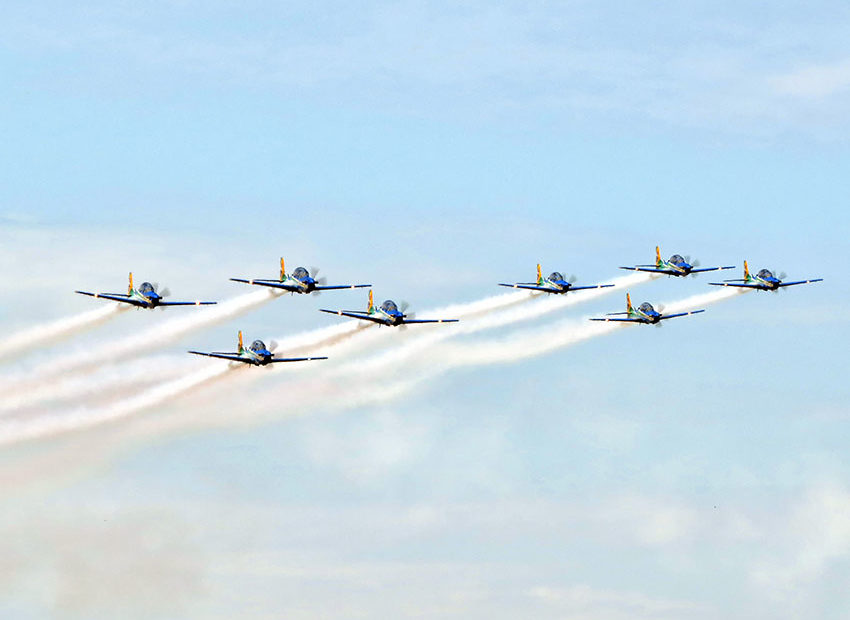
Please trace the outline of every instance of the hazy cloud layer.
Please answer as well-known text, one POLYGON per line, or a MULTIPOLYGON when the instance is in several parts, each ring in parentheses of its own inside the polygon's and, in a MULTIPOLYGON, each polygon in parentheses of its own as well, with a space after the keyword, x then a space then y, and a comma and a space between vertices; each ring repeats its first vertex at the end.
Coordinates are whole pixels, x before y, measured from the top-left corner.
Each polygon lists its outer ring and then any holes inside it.
POLYGON ((155 4, 143 10, 109 5, 12 11, 4 26, 7 51, 36 70, 21 85, 74 91, 91 88, 111 94, 172 91, 188 82, 196 88, 238 90, 316 101, 332 106, 340 102, 437 117, 523 119, 531 111, 559 124, 617 125, 622 128, 637 120, 665 127, 687 127, 734 135, 774 137, 787 130, 842 141, 847 136, 847 58, 850 51, 841 26, 848 16, 842 3, 822 3, 805 11, 750 5, 664 2, 648 7, 588 2, 441 5, 417 2, 325 6, 321 12, 307 5, 285 7, 259 2, 236 8, 227 4, 203 5, 204 22, 194 20, 198 7, 191 4, 155 4))

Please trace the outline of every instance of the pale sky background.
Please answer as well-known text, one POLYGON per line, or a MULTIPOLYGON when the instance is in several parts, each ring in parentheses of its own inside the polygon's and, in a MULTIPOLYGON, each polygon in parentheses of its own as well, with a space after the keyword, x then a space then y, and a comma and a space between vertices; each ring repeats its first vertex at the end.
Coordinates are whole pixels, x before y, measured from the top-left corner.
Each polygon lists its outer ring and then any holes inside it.
MULTIPOLYGON (((335 383, 331 370, 419 337, 412 328, 315 366, 275 374, 256 368, 107 423, 0 447, 0 616, 7 618, 744 618, 845 618, 850 612, 850 431, 846 262, 850 227, 850 6, 839 2, 660 2, 623 8, 620 3, 289 3, 31 3, 4 7, 0 28, 0 325, 7 334, 100 307, 72 290, 121 291, 128 274, 169 285, 175 298, 224 300, 250 291, 228 277, 274 277, 281 254, 290 265, 319 265, 330 281, 374 283, 376 298, 406 299, 419 312, 499 294, 495 282, 533 279, 536 262, 593 283, 624 274, 616 266, 652 261, 654 248, 697 256, 704 265, 767 267, 824 283, 739 297, 659 328, 636 327, 516 362, 455 368, 448 345, 406 360, 381 375, 335 383), (409 389, 392 381, 423 378, 409 389)), ((205 367, 182 353, 188 348, 230 350, 237 330, 268 340, 340 323, 317 308, 362 308, 366 293, 340 290, 317 298, 286 296, 133 357, 105 361, 86 395, 10 413, 52 423, 72 419, 93 402, 131 398, 139 385, 107 391, 107 381, 149 368, 151 386, 175 367, 205 367)), ((36 382, 43 364, 153 330, 187 308, 125 313, 95 329, 0 363, 4 400, 55 388, 62 377, 36 382)), ((451 340, 464 348, 509 342, 516 349, 568 319, 623 309, 619 293, 523 322, 451 340)), ((663 279, 633 289, 634 301, 668 302, 708 291, 711 274, 684 280, 663 279)))

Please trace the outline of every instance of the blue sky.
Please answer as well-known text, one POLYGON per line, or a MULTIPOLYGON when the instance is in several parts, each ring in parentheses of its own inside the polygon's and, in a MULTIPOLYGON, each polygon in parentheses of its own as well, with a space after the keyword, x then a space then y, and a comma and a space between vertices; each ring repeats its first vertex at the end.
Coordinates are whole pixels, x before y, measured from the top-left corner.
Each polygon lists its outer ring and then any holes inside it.
MULTIPOLYGON (((617 266, 650 261, 655 245, 715 264, 763 266, 826 282, 783 292, 742 296, 658 329, 627 330, 515 363, 456 368, 389 399, 318 383, 310 371, 209 385, 157 408, 56 438, 3 447, 0 607, 5 617, 294 617, 413 617, 668 618, 846 616, 850 512, 844 264, 848 251, 850 54, 845 3, 654 3, 651 11, 608 3, 358 3, 179 3, 39 3, 6 8, 0 30, 0 248, 1 324, 7 333, 93 308, 72 290, 121 290, 129 270, 190 297, 229 298, 244 292, 229 276, 274 277, 281 254, 290 264, 319 265, 330 280, 372 282, 378 298, 406 299, 419 311, 494 295, 495 282, 531 279, 537 262, 593 282, 617 276, 617 266), (303 404, 302 392, 324 385, 327 403, 303 404)), ((318 307, 360 307, 366 296, 344 292, 315 299, 286 297, 178 339, 139 360, 164 367, 188 348, 228 348, 237 330, 268 339, 335 324, 318 307)), ((2 367, 0 379, 36 372, 51 356, 99 346, 161 325, 166 315, 134 312, 2 367)), ((559 320, 621 309, 619 293, 541 319, 456 340, 469 348, 514 334, 558 329, 559 320)), ((710 277, 643 284, 632 296, 666 302, 704 292, 710 277)), ((407 363, 414 374, 440 364, 439 348, 407 363)), ((77 411, 73 402, 46 411, 54 419, 77 411)), ((99 377, 126 368, 117 360, 99 377)))

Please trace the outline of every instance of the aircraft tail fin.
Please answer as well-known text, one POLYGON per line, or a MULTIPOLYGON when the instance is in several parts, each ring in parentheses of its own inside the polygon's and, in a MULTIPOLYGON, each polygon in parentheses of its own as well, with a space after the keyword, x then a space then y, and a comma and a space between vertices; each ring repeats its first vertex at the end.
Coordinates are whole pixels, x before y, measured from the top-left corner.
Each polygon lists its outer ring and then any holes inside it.
POLYGON ((751 278, 749 272, 748 265, 746 260, 744 260, 744 280, 748 282, 751 278))
POLYGON ((242 332, 241 329, 238 333, 238 352, 239 354, 243 353, 244 349, 243 344, 243 339, 242 332))
POLYGON ((128 295, 132 294, 134 286, 133 285, 133 275, 131 271, 129 274, 128 295))
POLYGON ((543 280, 541 266, 538 262, 537 267, 537 282, 538 286, 543 284, 543 280))
POLYGON ((371 313, 372 312, 374 308, 373 297, 373 293, 371 289, 369 291, 367 312, 371 313))
POLYGON ((627 312, 630 313, 632 312, 632 305, 629 292, 628 294, 627 292, 627 312))
POLYGON ((663 263, 662 260, 660 252, 660 246, 656 246, 656 265, 657 267, 661 267, 663 263))
POLYGON ((286 279, 285 264, 284 259, 282 256, 280 259, 280 274, 279 278, 282 283, 286 279))

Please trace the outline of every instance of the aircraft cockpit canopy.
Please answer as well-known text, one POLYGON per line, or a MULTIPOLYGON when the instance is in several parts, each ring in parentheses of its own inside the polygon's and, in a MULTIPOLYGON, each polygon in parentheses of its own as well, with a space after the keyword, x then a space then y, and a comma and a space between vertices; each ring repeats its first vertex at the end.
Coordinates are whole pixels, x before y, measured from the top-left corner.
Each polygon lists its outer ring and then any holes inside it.
POLYGON ((398 311, 398 307, 397 307, 396 303, 391 300, 385 300, 381 305, 381 309, 389 313, 394 313, 398 311))
POLYGON ((262 340, 256 339, 258 340, 253 341, 250 347, 251 350, 256 352, 266 350, 266 345, 262 340))
POLYGON ((148 282, 144 282, 139 286, 138 291, 143 294, 144 294, 152 292, 156 292, 152 284, 148 282))
POLYGON ((760 278, 770 278, 774 277, 771 271, 767 269, 763 269, 758 272, 757 276, 760 278))
POLYGON ((639 310, 644 313, 654 313, 655 311, 652 305, 648 302, 644 302, 639 306, 639 310))
POLYGON ((668 262, 679 265, 682 264, 686 262, 682 256, 677 254, 673 254, 670 258, 668 262))
POLYGON ((298 267, 292 272, 292 277, 298 280, 302 281, 310 277, 310 275, 307 269, 303 267, 298 267))
POLYGON ((564 279, 563 275, 559 272, 552 272, 549 276, 549 280, 556 282, 564 281, 564 279))

